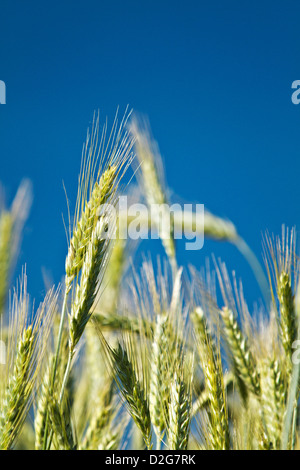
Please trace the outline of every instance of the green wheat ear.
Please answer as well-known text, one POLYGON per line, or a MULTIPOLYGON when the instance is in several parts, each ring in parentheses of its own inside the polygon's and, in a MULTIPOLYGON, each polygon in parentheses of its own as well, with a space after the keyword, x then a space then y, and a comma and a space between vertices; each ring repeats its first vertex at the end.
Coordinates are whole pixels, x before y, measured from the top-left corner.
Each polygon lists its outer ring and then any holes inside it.
POLYGON ((259 397, 261 393, 260 384, 260 378, 257 369, 256 362, 249 348, 247 339, 243 334, 234 316, 233 312, 226 307, 221 310, 221 315, 224 325, 224 331, 225 339, 237 380, 240 386, 241 393, 244 400, 247 401, 248 391, 259 397))
POLYGON ((47 345, 51 322, 57 299, 57 292, 51 291, 47 294, 44 301, 35 313, 29 314, 29 298, 27 292, 27 284, 26 275, 24 274, 19 287, 14 293, 10 316, 10 337, 7 350, 7 373, 1 388, 0 407, 0 449, 11 449, 19 435, 32 403, 36 386, 47 345), (30 325, 31 314, 33 319, 30 325))
POLYGON ((112 350, 108 349, 112 361, 111 365, 114 376, 123 397, 127 403, 129 412, 142 434, 145 444, 149 450, 151 447, 151 425, 149 409, 147 396, 147 392, 139 380, 136 369, 136 363, 132 361, 124 348, 119 343, 117 348, 112 350))
POLYGON ((265 358, 260 365, 261 385, 262 392, 261 396, 262 412, 269 444, 273 449, 280 450, 283 421, 285 410, 285 406, 287 397, 285 385, 279 362, 278 361, 265 358))
POLYGON ((163 435, 166 425, 166 406, 168 402, 170 365, 169 354, 170 337, 169 330, 170 325, 167 314, 160 314, 162 315, 157 315, 152 346, 150 384, 150 395, 149 395, 151 419, 158 442, 162 440, 163 435))
POLYGON ((45 431, 47 419, 48 405, 51 393, 51 378, 54 362, 54 356, 52 355, 48 363, 47 368, 44 374, 40 388, 38 396, 36 413, 35 414, 35 450, 42 450, 43 448, 45 436, 45 431))
POLYGON ((278 295, 280 307, 280 324, 282 343, 285 351, 287 355, 291 358, 293 350, 293 344, 296 339, 297 335, 297 327, 295 311, 294 300, 294 296, 291 284, 291 280, 289 274, 286 272, 282 272, 279 277, 277 289, 278 289, 278 295))
POLYGON ((69 292, 73 280, 79 273, 83 265, 86 252, 94 230, 98 221, 99 214, 99 210, 112 196, 114 190, 117 173, 117 166, 112 166, 107 169, 101 177, 99 182, 95 183, 90 200, 86 204, 80 219, 74 229, 73 236, 71 240, 66 261, 66 288, 69 292))
POLYGON ((77 286, 76 291, 75 298, 72 304, 69 320, 70 348, 71 354, 73 354, 75 348, 81 337, 86 326, 92 314, 92 309, 96 296, 98 292, 101 269, 106 259, 108 242, 106 239, 104 231, 105 225, 105 221, 100 219, 91 237, 84 260, 80 282, 77 286))
POLYGON ((208 394, 209 399, 208 408, 208 416, 210 424, 210 436, 211 444, 213 449, 226 450, 230 448, 228 416, 226 398, 226 394, 220 353, 217 349, 215 342, 210 333, 208 327, 207 322, 202 309, 198 307, 192 314, 192 320, 194 325, 197 341, 197 345, 202 368, 205 380, 205 388, 208 394))
POLYGON ((68 252, 65 265, 66 273, 66 291, 69 292, 74 279, 79 273, 83 265, 86 250, 98 220, 101 215, 101 211, 106 203, 114 203, 119 184, 124 172, 130 164, 132 160, 133 137, 126 130, 126 125, 130 114, 126 112, 118 128, 117 113, 109 136, 107 138, 107 123, 103 126, 101 138, 99 135, 99 115, 94 119, 91 134, 88 133, 87 139, 83 151, 81 168, 75 214, 72 233, 70 227, 70 240, 68 252))
POLYGON ((294 297, 298 281, 299 273, 299 262, 296 256, 296 236, 295 229, 287 230, 283 227, 282 232, 282 237, 272 238, 266 235, 264 248, 265 252, 265 263, 267 268, 274 309, 277 313, 282 345, 289 361, 288 367, 291 371, 292 366, 291 359, 293 350, 292 347, 297 335, 297 318, 296 318, 294 297))
POLYGON ((188 443, 188 432, 190 417, 190 400, 185 389, 185 383, 178 380, 175 374, 174 382, 171 385, 169 418, 168 437, 169 448, 172 450, 186 450, 188 443))
POLYGON ((30 388, 29 383, 34 350, 35 335, 32 327, 28 327, 23 333, 18 343, 18 348, 13 373, 10 378, 5 394, 1 402, 0 429, 0 449, 9 449, 11 446, 15 438, 15 434, 19 424, 22 419, 30 397, 30 388))

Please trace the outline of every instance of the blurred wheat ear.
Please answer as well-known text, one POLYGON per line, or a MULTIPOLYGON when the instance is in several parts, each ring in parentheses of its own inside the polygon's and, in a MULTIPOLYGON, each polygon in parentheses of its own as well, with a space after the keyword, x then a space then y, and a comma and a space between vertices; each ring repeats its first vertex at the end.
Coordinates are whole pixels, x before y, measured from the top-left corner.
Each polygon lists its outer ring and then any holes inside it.
POLYGON ((11 278, 18 254, 22 235, 23 228, 28 216, 32 199, 32 195, 31 184, 28 180, 24 180, 20 185, 10 209, 5 209, 4 201, 0 201, 0 315, 4 313, 7 302, 8 292, 10 285, 11 278))

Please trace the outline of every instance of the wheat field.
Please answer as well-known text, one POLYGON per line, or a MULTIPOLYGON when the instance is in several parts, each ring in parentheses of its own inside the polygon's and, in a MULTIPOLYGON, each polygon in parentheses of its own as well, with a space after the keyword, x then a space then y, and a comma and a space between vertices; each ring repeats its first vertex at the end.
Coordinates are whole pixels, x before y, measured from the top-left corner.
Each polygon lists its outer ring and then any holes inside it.
MULTIPOLYGON (((203 268, 178 265, 175 232, 187 222, 174 215, 170 225, 165 210, 169 202, 159 150, 146 124, 126 113, 122 120, 117 117, 110 128, 96 115, 84 146, 79 178, 76 206, 67 226, 68 247, 62 285, 50 287, 42 303, 33 309, 27 289, 26 270, 16 279, 14 273, 23 230, 31 205, 31 190, 29 181, 23 181, 10 207, 0 203, 0 377, 0 450, 114 450, 119 449, 156 450, 293 450, 299 448, 300 303, 299 272, 295 229, 283 227, 282 234, 266 235, 263 240, 264 251, 263 270, 238 233, 233 223, 205 211, 201 233, 219 243, 231 243, 246 254, 262 287, 262 295, 267 301, 255 312, 244 298, 242 286, 221 261, 211 258, 210 266, 203 259, 203 268), (117 221, 114 212, 119 197, 126 192, 134 202, 142 202, 147 206, 162 205, 161 222, 157 230, 165 254, 156 260, 146 253, 140 266, 134 263, 136 243, 123 237, 117 222, 120 217, 130 223, 130 215, 119 212, 117 221), (126 183, 124 177, 133 167, 139 186, 126 183)), ((148 229, 149 219, 143 223, 148 229)))

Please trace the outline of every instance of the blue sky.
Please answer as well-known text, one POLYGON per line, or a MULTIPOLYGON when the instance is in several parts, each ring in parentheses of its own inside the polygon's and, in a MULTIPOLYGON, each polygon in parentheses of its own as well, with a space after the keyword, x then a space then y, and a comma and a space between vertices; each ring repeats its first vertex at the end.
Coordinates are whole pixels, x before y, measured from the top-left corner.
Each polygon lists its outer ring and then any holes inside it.
MULTIPOLYGON (((34 202, 25 232, 19 266, 27 264, 29 291, 40 301, 44 291, 41 267, 51 273, 55 282, 59 282, 64 271, 64 261, 67 247, 62 218, 67 211, 63 185, 64 181, 70 200, 75 204, 77 178, 83 142, 94 111, 99 108, 102 116, 112 118, 118 105, 123 110, 127 103, 134 109, 148 116, 165 162, 167 180, 176 197, 185 202, 199 202, 218 215, 231 219, 257 255, 261 256, 261 234, 267 230, 280 234, 282 224, 299 226, 299 195, 300 106, 291 103, 291 83, 300 78, 299 62, 300 48, 299 30, 300 4, 296 1, 175 1, 55 1, 50 2, 2 0, 0 7, 0 79, 5 81, 7 88, 7 104, 0 107, 0 136, 1 180, 7 190, 8 198, 12 198, 23 176, 33 180, 34 202)), ((254 279, 245 261, 233 247, 206 241, 204 250, 187 253, 179 245, 179 260, 190 262, 200 267, 212 251, 226 261, 229 269, 235 269, 244 280, 246 294, 252 302, 258 294, 254 279)))

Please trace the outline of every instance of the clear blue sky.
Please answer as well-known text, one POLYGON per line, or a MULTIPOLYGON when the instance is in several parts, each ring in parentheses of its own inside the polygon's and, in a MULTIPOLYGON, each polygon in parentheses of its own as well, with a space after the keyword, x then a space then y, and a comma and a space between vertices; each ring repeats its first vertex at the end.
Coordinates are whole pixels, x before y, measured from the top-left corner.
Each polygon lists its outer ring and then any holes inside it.
MULTIPOLYGON (((62 212, 67 213, 62 181, 64 181, 71 201, 75 202, 77 177, 83 141, 94 110, 100 108, 103 117, 113 115, 118 104, 123 110, 126 104, 148 116, 165 162, 168 183, 181 200, 204 203, 208 209, 233 221, 257 255, 261 256, 261 233, 267 229, 271 232, 280 233, 282 223, 292 226, 300 223, 299 196, 300 107, 291 103, 291 83, 300 78, 300 1, 231 1, 126 1, 54 0, 50 2, 2 0, 0 6, 0 79, 7 83, 7 104, 0 107, 0 137, 1 179, 9 197, 13 196, 22 177, 29 177, 33 181, 34 201, 24 238, 19 264, 27 263, 29 289, 39 301, 43 293, 41 266, 50 271, 56 283, 61 279, 67 246, 62 221, 62 212)), ((244 279, 246 293, 252 301, 257 294, 254 280, 244 260, 234 248, 207 242, 203 251, 186 254, 180 249, 179 256, 199 267, 211 250, 225 259, 230 270, 235 269, 244 279)))

